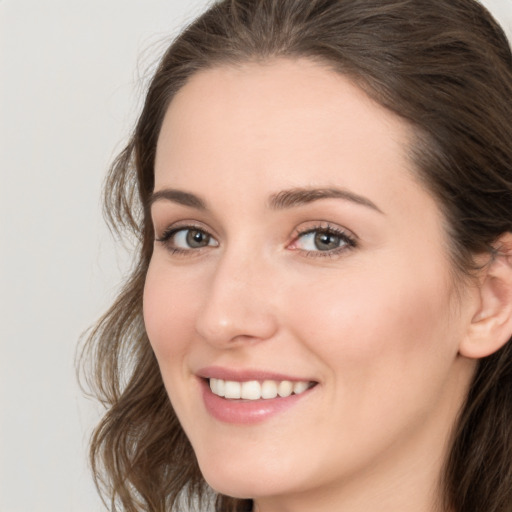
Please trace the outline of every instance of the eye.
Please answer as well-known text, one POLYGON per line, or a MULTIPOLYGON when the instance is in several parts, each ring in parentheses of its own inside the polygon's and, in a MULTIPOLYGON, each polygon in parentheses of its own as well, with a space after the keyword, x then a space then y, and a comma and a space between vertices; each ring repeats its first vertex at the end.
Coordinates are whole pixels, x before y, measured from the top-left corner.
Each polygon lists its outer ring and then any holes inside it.
POLYGON ((184 252, 201 249, 209 246, 214 247, 218 246, 218 243, 209 233, 202 229, 191 226, 189 227, 184 227, 172 228, 166 231, 157 241, 163 243, 167 248, 173 252, 184 252))
POLYGON ((331 226, 325 226, 321 227, 315 227, 299 233, 288 249, 304 251, 307 255, 324 256, 331 256, 356 246, 356 242, 354 236, 339 228, 331 226))
POLYGON ((182 229, 176 232, 175 232, 173 236, 174 244, 177 248, 188 249, 195 249, 208 246, 213 245, 213 240, 210 235, 198 229, 182 229))

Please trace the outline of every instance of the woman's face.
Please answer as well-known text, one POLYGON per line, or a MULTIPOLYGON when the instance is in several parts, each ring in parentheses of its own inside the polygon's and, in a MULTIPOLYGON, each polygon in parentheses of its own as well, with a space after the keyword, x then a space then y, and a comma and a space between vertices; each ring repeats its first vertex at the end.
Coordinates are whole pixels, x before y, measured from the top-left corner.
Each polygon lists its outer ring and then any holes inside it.
POLYGON ((470 307, 455 291, 442 217, 434 200, 415 177, 408 152, 410 133, 406 123, 373 102, 347 79, 307 60, 283 61, 217 68, 197 73, 180 91, 169 106, 158 142, 152 215, 157 240, 147 276, 144 298, 144 320, 170 400, 192 445, 205 478, 217 491, 234 496, 255 498, 262 507, 287 500, 294 511, 314 497, 317 506, 353 501, 376 500, 382 505, 399 497, 402 486, 417 500, 427 493, 440 470, 448 436, 475 367, 457 352, 471 318, 470 307))

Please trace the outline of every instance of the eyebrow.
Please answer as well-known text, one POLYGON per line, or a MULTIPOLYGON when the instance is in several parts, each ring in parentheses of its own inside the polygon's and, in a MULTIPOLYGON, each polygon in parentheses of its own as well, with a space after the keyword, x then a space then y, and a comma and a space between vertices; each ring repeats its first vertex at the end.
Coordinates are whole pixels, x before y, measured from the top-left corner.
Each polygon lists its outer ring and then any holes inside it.
POLYGON ((333 198, 346 200, 372 209, 382 214, 384 213, 377 205, 367 198, 344 189, 334 188, 293 188, 295 189, 285 190, 272 195, 269 200, 269 206, 273 209, 284 209, 293 208, 319 200, 333 198))
MULTIPOLYGON (((372 209, 382 214, 382 210, 369 199, 344 189, 334 188, 293 188, 293 189, 281 191, 271 195, 268 202, 268 206, 274 210, 279 210, 293 208, 308 204, 318 200, 333 198, 346 200, 372 209)), ((201 210, 206 210, 207 206, 205 201, 197 195, 187 192, 175 189, 166 188, 153 193, 150 198, 149 204, 150 208, 155 202, 162 200, 170 201, 185 206, 201 210)))
POLYGON ((160 200, 166 200, 185 206, 191 207, 200 210, 205 210, 207 209, 205 201, 194 194, 175 189, 171 189, 167 188, 153 193, 150 198, 149 205, 150 207, 156 202, 160 200))

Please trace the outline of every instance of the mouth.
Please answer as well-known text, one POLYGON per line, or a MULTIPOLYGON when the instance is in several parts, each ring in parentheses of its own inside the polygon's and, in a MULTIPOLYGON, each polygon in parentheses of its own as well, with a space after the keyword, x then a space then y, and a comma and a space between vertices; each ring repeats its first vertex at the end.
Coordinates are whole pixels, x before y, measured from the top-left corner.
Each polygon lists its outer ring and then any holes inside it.
POLYGON ((212 393, 219 397, 231 400, 245 400, 249 401, 264 400, 268 400, 278 398, 286 398, 292 395, 300 395, 318 384, 313 381, 268 380, 258 381, 259 380, 238 381, 226 380, 218 378, 205 378, 212 393))
POLYGON ((309 403, 308 397, 315 395, 314 388, 318 387, 319 382, 312 380, 293 377, 263 370, 252 369, 238 370, 213 366, 199 370, 196 375, 201 383, 203 402, 207 412, 214 418, 224 423, 242 425, 249 425, 258 424, 281 414, 304 403, 309 403))

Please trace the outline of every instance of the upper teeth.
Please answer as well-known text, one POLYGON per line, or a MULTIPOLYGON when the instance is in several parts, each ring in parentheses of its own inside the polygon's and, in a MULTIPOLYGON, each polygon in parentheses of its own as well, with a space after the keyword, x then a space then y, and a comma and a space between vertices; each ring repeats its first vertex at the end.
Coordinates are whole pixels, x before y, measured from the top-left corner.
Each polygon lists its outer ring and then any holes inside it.
POLYGON ((260 382, 255 380, 242 382, 234 381, 229 381, 221 379, 209 378, 210 390, 216 395, 230 399, 245 399, 252 400, 277 398, 277 396, 284 397, 288 397, 293 393, 298 394, 302 393, 310 387, 312 383, 305 381, 292 382, 287 380, 279 381, 267 380, 260 382))

